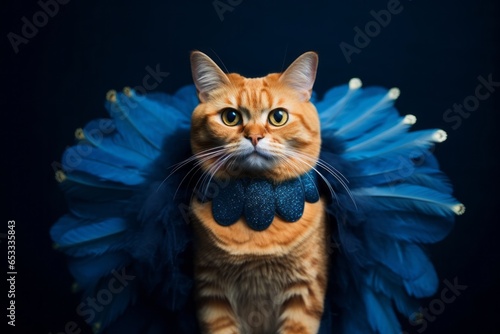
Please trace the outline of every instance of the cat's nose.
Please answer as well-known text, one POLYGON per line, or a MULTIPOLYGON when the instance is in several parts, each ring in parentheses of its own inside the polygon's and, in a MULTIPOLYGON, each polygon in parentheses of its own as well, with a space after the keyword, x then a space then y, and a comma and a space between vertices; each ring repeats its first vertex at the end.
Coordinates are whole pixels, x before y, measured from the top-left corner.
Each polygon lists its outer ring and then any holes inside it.
POLYGON ((265 136, 258 134, 251 134, 244 136, 249 140, 250 140, 252 144, 254 147, 257 146, 259 140, 260 140, 265 136))

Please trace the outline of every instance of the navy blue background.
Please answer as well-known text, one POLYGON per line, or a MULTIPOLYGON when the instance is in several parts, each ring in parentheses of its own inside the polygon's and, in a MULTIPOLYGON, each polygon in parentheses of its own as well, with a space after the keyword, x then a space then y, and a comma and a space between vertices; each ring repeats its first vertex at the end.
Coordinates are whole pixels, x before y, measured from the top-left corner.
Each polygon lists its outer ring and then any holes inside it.
MULTIPOLYGON (((1 68, 2 186, 6 201, 2 201, 2 233, 6 232, 7 219, 16 219, 17 242, 16 333, 60 333, 68 321, 75 321, 85 330, 85 324, 75 313, 79 298, 70 292, 72 281, 63 255, 52 248, 48 232, 55 220, 66 211, 66 205, 53 176, 53 162, 58 161, 65 147, 72 144, 74 130, 92 119, 106 115, 103 106, 106 90, 141 85, 149 67, 170 73, 154 90, 172 92, 191 81, 188 53, 194 49, 203 50, 231 72, 236 71, 248 76, 259 76, 282 70, 302 52, 313 50, 319 52, 320 64, 315 89, 320 95, 332 86, 345 83, 352 77, 360 77, 365 85, 397 86, 403 91, 396 105, 403 114, 411 113, 419 118, 415 128, 441 128, 448 132, 448 140, 437 146, 435 153, 456 187, 455 195, 467 206, 467 213, 457 219, 456 228, 447 239, 429 248, 441 281, 456 279, 468 288, 427 326, 425 333, 496 333, 500 302, 498 191, 499 184, 498 133, 500 87, 453 130, 456 121, 448 122, 442 117, 445 111, 475 93, 479 75, 499 82, 499 24, 500 4, 496 1, 461 1, 401 0, 402 10, 348 63, 339 45, 342 41, 354 45, 355 26, 363 30, 373 18, 369 12, 387 8, 388 0, 336 2, 324 0, 306 1, 242 1, 220 19, 211 1, 165 1, 74 0, 59 7, 59 12, 15 53, 7 37, 8 32, 21 33, 23 15, 30 20, 41 7, 36 1, 3 2, 0 23, 1 68)), ((407 333, 418 333, 417 327, 402 319, 407 333)), ((2 298, 1 310, 5 310, 6 292, 0 291, 2 298)), ((2 311, 2 325, 7 321, 2 311)))

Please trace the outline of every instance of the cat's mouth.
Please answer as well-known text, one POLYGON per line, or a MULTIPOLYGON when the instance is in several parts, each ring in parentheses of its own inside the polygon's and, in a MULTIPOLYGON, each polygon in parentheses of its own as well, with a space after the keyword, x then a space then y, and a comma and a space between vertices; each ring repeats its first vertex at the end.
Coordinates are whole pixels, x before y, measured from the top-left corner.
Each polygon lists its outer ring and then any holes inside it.
POLYGON ((271 157, 270 155, 265 152, 259 150, 255 150, 248 155, 251 157, 261 157, 265 159, 270 159, 271 157))
POLYGON ((274 161, 272 155, 264 150, 260 149, 256 147, 252 151, 246 152, 240 155, 237 159, 239 165, 245 169, 256 171, 260 171, 269 169, 273 167, 274 161))
POLYGON ((265 149, 261 148, 260 146, 256 146, 248 155, 250 157, 259 157, 267 160, 271 160, 273 157, 273 155, 265 149))
POLYGON ((254 151, 250 153, 244 155, 239 158, 240 161, 243 162, 250 160, 254 160, 261 159, 265 161, 269 161, 271 160, 271 156, 262 152, 256 151, 254 151))

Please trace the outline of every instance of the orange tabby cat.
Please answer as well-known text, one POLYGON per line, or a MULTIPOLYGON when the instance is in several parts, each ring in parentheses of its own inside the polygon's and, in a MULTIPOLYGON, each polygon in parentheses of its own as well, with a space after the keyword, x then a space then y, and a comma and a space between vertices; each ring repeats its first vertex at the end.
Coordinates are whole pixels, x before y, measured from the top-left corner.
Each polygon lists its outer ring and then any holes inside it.
MULTIPOLYGON (((305 202, 301 219, 290 224, 276 214, 269 228, 259 231, 250 228, 243 217, 230 226, 222 226, 213 219, 212 202, 193 197, 191 205, 192 215, 197 237, 195 273, 197 288, 198 316, 203 333, 232 334, 298 333, 302 334, 317 333, 322 315, 327 276, 326 230, 323 198, 313 203, 305 202)), ((283 74, 273 73, 261 78, 246 78, 238 74, 225 74, 206 54, 196 51, 191 54, 192 71, 200 102, 192 116, 191 140, 192 150, 207 178, 221 180, 221 188, 227 178, 256 178, 269 180, 276 184, 295 178, 311 170, 317 162, 321 145, 319 119, 314 105, 309 101, 316 74, 318 58, 316 53, 308 52, 300 56, 283 74)))

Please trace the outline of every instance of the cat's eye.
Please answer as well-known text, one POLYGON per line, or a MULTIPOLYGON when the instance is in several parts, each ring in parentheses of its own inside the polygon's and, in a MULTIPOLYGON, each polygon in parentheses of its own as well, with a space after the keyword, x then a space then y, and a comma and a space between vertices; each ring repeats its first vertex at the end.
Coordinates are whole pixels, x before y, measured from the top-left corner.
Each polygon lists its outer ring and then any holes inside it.
POLYGON ((235 109, 231 108, 225 108, 227 109, 223 109, 221 114, 221 118, 224 124, 228 126, 235 126, 241 124, 242 120, 242 118, 240 112, 235 109))
POLYGON ((282 126, 287 122, 289 117, 288 113, 285 109, 281 108, 279 108, 271 111, 268 118, 270 123, 275 126, 282 126))

